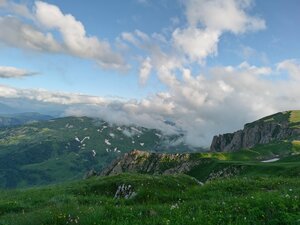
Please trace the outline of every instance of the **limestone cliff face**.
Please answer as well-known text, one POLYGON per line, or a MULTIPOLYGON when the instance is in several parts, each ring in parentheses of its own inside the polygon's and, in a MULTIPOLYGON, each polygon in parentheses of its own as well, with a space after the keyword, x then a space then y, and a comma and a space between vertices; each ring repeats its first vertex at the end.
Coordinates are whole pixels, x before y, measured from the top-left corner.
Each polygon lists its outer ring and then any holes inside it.
POLYGON ((299 129, 292 128, 289 122, 284 120, 280 121, 277 121, 273 119, 262 119, 252 123, 246 124, 243 129, 233 133, 229 133, 221 135, 215 136, 210 147, 211 151, 219 152, 223 151, 227 152, 232 151, 236 151, 245 148, 249 148, 253 147, 258 144, 266 144, 278 140, 283 140, 299 134, 299 129))
POLYGON ((122 157, 118 159, 103 171, 99 174, 105 176, 110 175, 114 175, 119 174, 125 172, 131 172, 150 174, 172 174, 185 173, 189 171, 194 167, 200 164, 210 160, 211 159, 192 159, 190 154, 174 154, 154 153, 136 150, 133 150, 122 157))

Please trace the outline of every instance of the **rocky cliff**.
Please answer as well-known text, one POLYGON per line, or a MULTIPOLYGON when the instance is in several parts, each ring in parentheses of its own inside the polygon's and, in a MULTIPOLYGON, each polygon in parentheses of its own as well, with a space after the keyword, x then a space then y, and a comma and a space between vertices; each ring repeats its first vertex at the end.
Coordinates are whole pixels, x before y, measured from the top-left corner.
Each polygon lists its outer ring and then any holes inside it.
POLYGON ((233 133, 229 133, 221 135, 215 136, 210 147, 210 151, 219 152, 223 151, 227 152, 232 151, 236 151, 242 149, 254 147, 256 145, 261 144, 265 144, 269 143, 273 141, 282 140, 288 139, 292 137, 299 136, 300 132, 299 125, 299 121, 294 119, 299 113, 299 111, 289 111, 275 114, 261 119, 252 123, 246 124, 243 129, 233 133))
POLYGON ((194 167, 203 163, 210 161, 212 159, 201 159, 197 158, 193 159, 192 154, 186 154, 188 153, 180 154, 176 154, 154 153, 136 150, 131 151, 131 152, 124 154, 124 156, 118 159, 103 171, 99 174, 104 176, 109 175, 114 175, 119 174, 125 172, 132 172, 148 174, 172 174, 185 173, 189 171, 194 167))

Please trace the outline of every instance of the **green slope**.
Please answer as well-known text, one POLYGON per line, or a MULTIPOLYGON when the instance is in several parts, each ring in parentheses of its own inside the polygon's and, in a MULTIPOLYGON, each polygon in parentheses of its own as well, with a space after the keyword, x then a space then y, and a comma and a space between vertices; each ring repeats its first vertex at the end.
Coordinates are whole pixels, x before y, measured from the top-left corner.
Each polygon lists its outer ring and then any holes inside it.
POLYGON ((99 177, 83 181, 56 186, 12 191, 1 191, 0 196, 0 224, 11 225, 54 225, 77 224, 85 225, 104 224, 130 225, 135 224, 159 224, 163 225, 200 224, 206 225, 225 224, 255 225, 264 224, 276 225, 289 224, 298 224, 300 219, 300 180, 284 178, 232 179, 213 181, 201 186, 193 179, 187 175, 169 176, 159 176, 124 174, 110 177, 99 177), (119 198, 115 199, 114 197, 119 185, 131 185, 136 195, 130 199, 119 198))
POLYGON ((188 174, 191 175, 204 182, 208 179, 216 179, 220 178, 223 179, 227 177, 300 177, 300 148, 299 141, 279 141, 264 145, 259 145, 250 149, 246 149, 236 152, 227 152, 205 153, 195 153, 193 157, 196 158, 208 158, 213 160, 204 165, 200 165, 192 169, 188 174), (278 161, 270 162, 261 162, 269 159, 278 159, 278 161))

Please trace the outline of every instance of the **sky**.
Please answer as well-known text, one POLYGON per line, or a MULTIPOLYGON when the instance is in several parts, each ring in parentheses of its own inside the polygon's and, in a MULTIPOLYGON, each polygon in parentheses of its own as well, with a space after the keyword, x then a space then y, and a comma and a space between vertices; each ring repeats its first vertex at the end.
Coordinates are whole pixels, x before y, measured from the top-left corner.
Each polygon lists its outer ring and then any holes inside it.
POLYGON ((194 146, 209 146, 213 135, 240 130, 245 123, 276 112, 300 108, 300 59, 300 32, 298 28, 300 3, 298 0, 276 0, 272 1, 244 0, 124 0, 80 1, 68 0, 62 1, 0 0, 0 106, 12 108, 17 112, 33 111, 62 116, 87 116, 100 117, 113 123, 124 124, 133 124, 162 130, 167 133, 183 132, 185 141, 194 146), (174 127, 164 121, 173 121, 174 127))

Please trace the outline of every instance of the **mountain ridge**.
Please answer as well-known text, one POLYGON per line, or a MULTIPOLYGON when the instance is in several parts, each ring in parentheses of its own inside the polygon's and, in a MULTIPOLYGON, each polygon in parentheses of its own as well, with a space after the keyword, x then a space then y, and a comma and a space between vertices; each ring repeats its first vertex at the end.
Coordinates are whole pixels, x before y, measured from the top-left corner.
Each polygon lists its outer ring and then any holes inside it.
POLYGON ((253 122, 245 124, 244 129, 237 131, 233 133, 228 133, 220 135, 214 136, 210 147, 210 151, 218 152, 229 151, 237 151, 243 149, 251 148, 259 144, 267 144, 277 140, 282 140, 294 138, 296 139, 299 138, 300 132, 300 126, 299 128, 300 120, 300 110, 295 110, 293 111, 289 111, 277 113, 263 118, 253 122))

